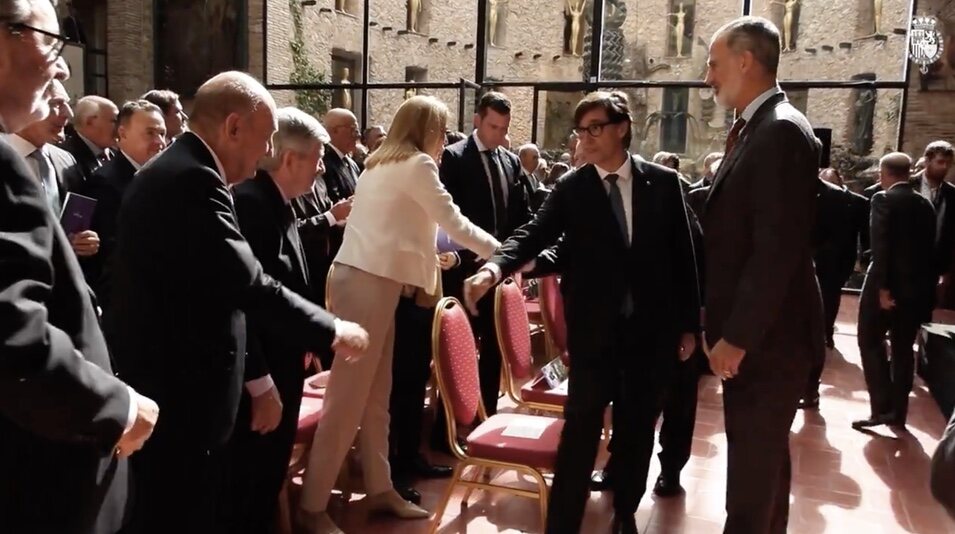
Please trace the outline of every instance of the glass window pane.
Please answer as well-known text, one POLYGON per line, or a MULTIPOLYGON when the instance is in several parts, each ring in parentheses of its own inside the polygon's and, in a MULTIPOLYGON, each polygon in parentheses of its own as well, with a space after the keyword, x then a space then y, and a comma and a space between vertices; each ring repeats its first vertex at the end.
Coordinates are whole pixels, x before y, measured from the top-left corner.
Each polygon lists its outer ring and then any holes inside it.
POLYGON ((406 69, 410 68, 423 70, 426 74, 424 81, 439 82, 456 82, 461 78, 474 78, 476 55, 477 0, 371 0, 370 6, 369 47, 371 69, 369 73, 369 82, 406 82, 406 69))
MULTIPOLYGON (((335 106, 334 102, 340 98, 341 89, 302 89, 300 90, 269 90, 279 107, 294 106, 322 120, 326 112, 335 106)), ((354 109, 360 111, 360 90, 352 90, 354 109)), ((360 113, 356 112, 356 117, 361 121, 360 113)))
POLYGON ((369 113, 366 127, 380 125, 389 130, 393 118, 399 106, 408 98, 416 94, 433 96, 439 99, 447 105, 450 112, 450 119, 446 129, 454 131, 459 130, 459 89, 420 89, 416 91, 401 89, 373 89, 368 91, 369 97, 369 113))
POLYGON ((360 82, 362 78, 362 44, 363 0, 330 0, 327 8, 324 2, 314 5, 303 5, 299 2, 267 2, 267 79, 270 84, 337 83, 345 79, 352 83, 360 82))
POLYGON ((589 44, 593 5, 591 0, 563 0, 544 2, 528 2, 524 0, 488 0, 486 73, 489 80, 538 82, 543 81, 583 81, 584 56, 589 53, 589 44))
MULTIPOLYGON (((605 0, 603 45, 601 71, 601 80, 702 80, 705 76, 708 43, 713 33, 722 25, 741 15, 741 3, 734 0, 605 0)), ((584 67, 589 69, 589 58, 584 58, 584 67)))
POLYGON ((902 80, 906 59, 906 35, 894 32, 908 27, 909 0, 832 0, 824 4, 807 4, 802 0, 753 0, 752 13, 772 20, 780 29, 784 50, 780 59, 779 78, 783 80, 849 80, 858 74, 871 73, 879 80, 902 80))
POLYGON ((585 92, 539 91, 537 135, 537 143, 540 149, 555 158, 566 149, 568 140, 574 126, 574 111, 578 102, 584 96, 585 92))

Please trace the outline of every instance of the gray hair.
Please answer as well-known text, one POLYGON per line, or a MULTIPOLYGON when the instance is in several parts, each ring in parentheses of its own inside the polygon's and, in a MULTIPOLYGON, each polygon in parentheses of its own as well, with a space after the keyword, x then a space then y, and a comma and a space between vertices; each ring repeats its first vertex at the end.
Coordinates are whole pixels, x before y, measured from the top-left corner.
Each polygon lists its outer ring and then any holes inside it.
POLYGON ((23 23, 30 18, 37 3, 48 2, 55 8, 57 4, 57 0, 0 0, 0 22, 13 23, 23 23))
POLYGON ((540 155, 540 151, 536 144, 531 143, 527 143, 519 147, 518 152, 519 156, 523 157, 524 153, 532 151, 540 155))
POLYGON ((81 98, 77 101, 74 111, 74 124, 84 125, 90 119, 96 117, 103 109, 108 107, 116 109, 116 105, 111 101, 102 97, 94 95, 89 95, 81 98))
POLYGON ((726 24, 716 31, 713 41, 725 35, 727 39, 727 45, 736 55, 747 51, 751 52, 756 62, 764 66, 767 72, 775 76, 778 68, 780 53, 780 33, 777 27, 770 21, 761 17, 746 16, 736 19, 726 24))
POLYGON ((302 151, 307 150, 307 146, 312 143, 326 144, 331 140, 327 131, 316 118, 294 107, 285 107, 277 110, 276 114, 278 129, 273 138, 273 155, 262 158, 259 163, 260 169, 268 171, 275 171, 280 167, 283 154, 287 151, 292 150, 302 151))

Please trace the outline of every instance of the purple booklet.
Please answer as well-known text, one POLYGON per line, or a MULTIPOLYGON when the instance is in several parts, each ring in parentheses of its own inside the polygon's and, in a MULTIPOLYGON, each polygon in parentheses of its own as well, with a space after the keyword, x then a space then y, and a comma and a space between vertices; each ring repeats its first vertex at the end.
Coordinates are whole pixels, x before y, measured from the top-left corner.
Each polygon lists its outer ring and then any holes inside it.
POLYGON ((443 229, 439 228, 438 230, 436 246, 438 253, 455 252, 465 249, 465 247, 453 241, 443 229))
POLYGON ((90 229, 93 215, 97 200, 89 197, 70 192, 66 196, 60 218, 61 225, 64 231, 68 236, 74 234, 82 232, 90 229))

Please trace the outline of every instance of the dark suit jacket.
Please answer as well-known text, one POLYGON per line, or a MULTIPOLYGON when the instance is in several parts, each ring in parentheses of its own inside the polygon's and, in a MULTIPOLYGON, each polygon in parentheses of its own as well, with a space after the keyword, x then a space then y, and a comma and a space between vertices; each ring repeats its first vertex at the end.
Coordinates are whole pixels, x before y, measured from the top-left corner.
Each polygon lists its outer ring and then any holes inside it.
MULTIPOLYGON (((91 150, 72 127, 68 125, 66 140, 58 146, 72 154, 78 165, 78 170, 84 183, 92 177, 94 171, 100 167, 101 163, 91 150)), ((114 156, 108 148, 107 153, 110 159, 114 156)))
POLYGON ((325 167, 324 179, 327 186, 327 192, 329 197, 333 203, 346 199, 354 195, 355 189, 357 184, 356 180, 360 173, 358 166, 354 162, 350 163, 339 156, 333 147, 329 143, 326 147, 323 159, 325 167), (354 177, 348 170, 349 165, 351 167, 354 177))
POLYGON ((317 177, 310 193, 291 201, 296 218, 308 268, 309 278, 309 286, 307 295, 314 303, 325 305, 325 286, 329 269, 341 243, 342 232, 340 228, 331 225, 329 220, 324 214, 334 205, 327 193, 327 187, 324 177, 317 177))
MULTIPOLYGON (((274 181, 267 172, 259 171, 254 178, 234 187, 235 205, 241 231, 266 274, 272 277, 289 289, 301 295, 308 295, 308 271, 302 249, 295 218, 291 206, 286 203, 274 181)), ((248 344, 245 379, 250 380, 270 374, 278 387, 284 403, 295 390, 301 395, 304 372, 303 358, 307 348, 296 339, 275 336, 255 319, 250 317, 247 322, 248 344)))
POLYGON ((871 203, 871 228, 872 260, 868 269, 865 286, 872 290, 887 289, 896 302, 915 312, 923 320, 929 320, 934 302, 935 288, 937 279, 932 262, 934 248, 936 219, 931 203, 916 192, 910 184, 904 183, 873 195, 871 203))
POLYGON ((933 456, 930 482, 933 496, 945 507, 951 517, 955 520, 955 416, 952 417, 933 456))
MULTIPOLYGON (((526 188, 520 179, 521 169, 519 158, 507 150, 499 149, 498 156, 507 184, 507 219, 503 227, 495 233, 495 216, 493 204, 493 193, 473 134, 466 139, 447 146, 442 156, 439 172, 441 181, 464 216, 472 222, 502 241, 513 234, 514 230, 529 221, 531 217, 530 204, 526 188)), ((475 254, 467 250, 459 252, 461 263, 458 267, 442 273, 443 285, 448 295, 459 296, 465 279, 476 272, 481 263, 475 254)), ((555 237, 548 245, 552 245, 556 241, 555 237)))
POLYGON ((0 254, 3 266, 0 270, 0 467, 0 529, 13 533, 113 533, 119 528, 126 510, 127 464, 112 453, 126 425, 130 401, 127 387, 113 375, 105 343, 75 256, 36 179, 23 160, 4 142, 0 141, 0 254))
POLYGON ((200 451, 222 446, 232 433, 243 383, 246 349, 245 313, 271 333, 312 350, 327 349, 334 340, 334 317, 266 275, 237 226, 232 198, 218 172, 212 155, 197 136, 188 132, 141 170, 127 192, 119 214, 120 226, 113 261, 111 306, 106 310, 105 320, 114 356, 122 376, 138 390, 156 400, 164 411, 148 447, 159 440, 200 451))
POLYGON ((110 304, 110 279, 109 264, 116 245, 118 230, 118 218, 121 205, 126 192, 133 180, 136 170, 126 157, 121 153, 119 155, 96 170, 83 188, 82 194, 98 200, 92 218, 91 230, 97 233, 100 239, 100 248, 97 254, 82 260, 82 265, 87 278, 95 292, 99 301, 104 308, 110 304))
POLYGON ((841 188, 823 180, 818 180, 817 213, 814 230, 814 259, 820 284, 844 284, 854 269, 859 251, 868 249, 869 237, 869 203, 867 199, 844 188, 841 188))
POLYGON ((61 201, 65 199, 67 192, 73 192, 83 194, 81 189, 85 181, 85 179, 79 166, 72 154, 65 150, 54 145, 47 145, 45 148, 50 159, 58 182, 59 194, 61 201))
POLYGON ((506 277, 516 271, 563 235, 557 268, 562 272, 561 288, 564 295, 569 351, 575 361, 585 362, 598 356, 611 343, 627 287, 632 292, 634 307, 633 322, 642 345, 651 353, 659 349, 672 356, 681 332, 699 332, 699 295, 690 227, 678 177, 673 170, 631 157, 633 176, 633 202, 632 241, 629 248, 612 213, 608 194, 594 166, 587 165, 563 176, 533 220, 517 230, 489 261, 498 265, 506 277))
POLYGON ((818 149, 812 129, 805 117, 788 102, 784 95, 776 95, 762 105, 746 126, 732 153, 722 160, 706 203, 703 224, 706 265, 706 336, 711 347, 722 338, 748 352, 741 371, 743 377, 745 368, 779 358, 782 354, 803 353, 808 361, 824 351, 824 330, 821 298, 812 260, 812 233, 817 191, 818 149))

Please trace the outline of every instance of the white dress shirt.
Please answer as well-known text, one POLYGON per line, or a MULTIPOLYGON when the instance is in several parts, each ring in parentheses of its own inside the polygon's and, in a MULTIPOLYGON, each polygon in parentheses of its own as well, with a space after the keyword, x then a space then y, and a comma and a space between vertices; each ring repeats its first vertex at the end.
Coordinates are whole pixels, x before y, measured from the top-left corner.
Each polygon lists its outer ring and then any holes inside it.
POLYGON ((139 171, 142 167, 142 165, 138 164, 134 159, 124 152, 125 151, 120 150, 120 152, 129 162, 133 167, 135 171, 139 171))
MULTIPOLYGON (((479 151, 484 167, 485 173, 488 179, 488 183, 491 188, 492 194, 492 203, 494 202, 493 193, 493 185, 491 182, 493 175, 491 174, 489 166, 493 162, 487 157, 489 149, 482 142, 477 134, 476 130, 471 134, 479 151)), ((501 165, 501 156, 498 149, 493 150, 497 156, 494 160, 498 170, 498 175, 501 181, 501 186, 504 199, 506 205, 508 201, 509 189, 506 176, 501 165)))
POLYGON ((752 119, 758 109, 767 101, 774 96, 783 92, 778 85, 774 85, 773 87, 767 90, 754 99, 743 111, 740 117, 748 124, 752 119))
POLYGON ((934 205, 936 200, 937 195, 940 187, 935 187, 933 188, 927 178, 923 175, 919 181, 919 193, 928 200, 934 205))

